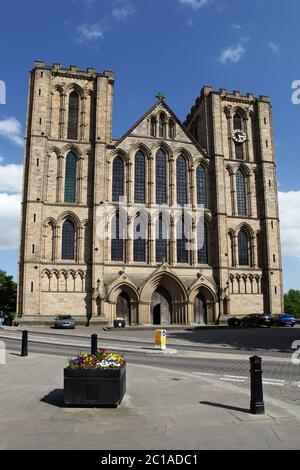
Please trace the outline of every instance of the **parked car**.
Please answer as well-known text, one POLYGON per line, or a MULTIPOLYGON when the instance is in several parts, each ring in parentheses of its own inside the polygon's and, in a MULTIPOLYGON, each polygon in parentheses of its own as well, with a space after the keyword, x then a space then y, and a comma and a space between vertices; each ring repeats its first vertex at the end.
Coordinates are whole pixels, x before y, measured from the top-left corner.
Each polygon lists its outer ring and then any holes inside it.
POLYGON ((9 315, 3 314, 1 314, 0 317, 0 326, 11 326, 12 322, 12 320, 9 315))
POLYGON ((296 318, 288 314, 284 313, 285 314, 276 315, 272 316, 272 324, 276 326, 289 326, 294 327, 296 324, 296 318))
POLYGON ((76 325, 76 323, 74 319, 71 316, 67 315, 60 315, 55 318, 55 328, 62 329, 75 329, 76 325))
POLYGON ((272 320, 271 315, 265 314, 251 314, 241 318, 233 317, 228 320, 228 325, 238 327, 236 326, 245 327, 251 327, 253 328, 261 326, 266 326, 270 328, 272 325, 272 320))

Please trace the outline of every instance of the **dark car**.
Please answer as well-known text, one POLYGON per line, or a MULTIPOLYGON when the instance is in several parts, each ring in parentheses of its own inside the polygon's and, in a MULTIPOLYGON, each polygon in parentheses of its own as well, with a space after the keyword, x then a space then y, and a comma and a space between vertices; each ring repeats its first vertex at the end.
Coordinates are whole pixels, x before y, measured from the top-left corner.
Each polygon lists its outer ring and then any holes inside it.
POLYGON ((0 326, 11 326, 12 324, 12 320, 10 316, 5 314, 0 314, 0 326))
POLYGON ((71 316, 67 315, 60 315, 55 318, 55 328, 62 329, 75 329, 76 323, 74 319, 71 316))
POLYGON ((272 321, 273 325, 278 326, 289 326, 293 327, 296 325, 296 321, 295 317, 292 316, 284 313, 285 314, 276 315, 272 316, 272 321))
POLYGON ((256 328, 254 327, 264 326, 271 327, 272 325, 272 319, 270 315, 266 314, 251 314, 241 318, 233 317, 228 320, 228 325, 230 326, 249 327, 256 328))

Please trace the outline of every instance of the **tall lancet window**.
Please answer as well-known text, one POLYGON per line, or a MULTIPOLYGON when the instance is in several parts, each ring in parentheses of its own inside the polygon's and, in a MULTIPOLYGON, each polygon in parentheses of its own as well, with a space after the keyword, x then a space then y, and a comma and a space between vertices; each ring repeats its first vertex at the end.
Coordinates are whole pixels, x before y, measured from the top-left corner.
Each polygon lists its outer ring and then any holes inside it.
POLYGON ((187 167, 186 160, 183 156, 179 156, 177 159, 176 165, 177 185, 177 204, 181 205, 182 206, 188 203, 187 190, 187 167))
POLYGON ((114 216, 112 220, 111 229, 111 261, 124 261, 124 256, 125 252, 124 248, 125 236, 125 225, 124 221, 119 212, 117 212, 114 216))
POLYGON ((139 151, 136 155, 135 158, 135 203, 144 204, 145 204, 145 174, 146 170, 145 161, 145 157, 143 153, 139 151))
POLYGON ((134 221, 134 232, 133 236, 134 240, 133 239, 134 249, 134 261, 137 262, 145 262, 146 260, 146 240, 147 228, 146 226, 147 224, 144 218, 141 214, 138 214, 134 221))
POLYGON ((158 150, 156 157, 156 204, 167 204, 167 165, 166 156, 163 150, 158 150))
POLYGON ((112 201, 115 202, 119 202, 120 198, 124 197, 124 163, 123 159, 119 156, 114 159, 113 163, 112 182, 112 201))
POLYGON ((156 262, 159 263, 164 262, 162 261, 167 261, 168 257, 168 240, 169 234, 167 221, 164 219, 162 214, 160 214, 156 222, 156 262))
POLYGON ((202 220, 200 220, 197 227, 197 233, 198 255, 198 263, 201 264, 208 264, 209 262, 208 249, 208 231, 207 222, 202 220))
POLYGON ((178 220, 177 225, 176 235, 177 239, 177 263, 188 263, 189 259, 188 243, 187 228, 184 218, 184 216, 183 216, 178 220))
POLYGON ((69 219, 67 219, 64 223, 62 229, 62 257, 61 255, 62 260, 75 260, 75 227, 73 221, 69 219))
POLYGON ((75 203, 76 201, 76 178, 77 168, 76 170, 77 160, 76 155, 72 152, 71 152, 67 155, 66 159, 65 174, 65 190, 64 199, 65 203, 75 203))
POLYGON ((239 232, 238 239, 238 243, 239 261, 239 265, 242 266, 248 266, 250 265, 249 260, 250 259, 249 252, 249 238, 248 233, 244 230, 243 229, 239 232))
POLYGON ((236 173, 236 183, 237 203, 238 215, 243 216, 247 216, 247 204, 246 185, 246 181, 244 173, 239 168, 236 173))
POLYGON ((199 165, 197 168, 196 172, 197 186, 197 204, 200 205, 204 206, 205 209, 207 206, 207 183, 206 172, 203 166, 199 165))
POLYGON ((78 92, 74 91, 69 95, 69 102, 68 123, 68 127, 67 138, 71 140, 77 140, 78 138, 78 131, 79 109, 79 97, 78 92))

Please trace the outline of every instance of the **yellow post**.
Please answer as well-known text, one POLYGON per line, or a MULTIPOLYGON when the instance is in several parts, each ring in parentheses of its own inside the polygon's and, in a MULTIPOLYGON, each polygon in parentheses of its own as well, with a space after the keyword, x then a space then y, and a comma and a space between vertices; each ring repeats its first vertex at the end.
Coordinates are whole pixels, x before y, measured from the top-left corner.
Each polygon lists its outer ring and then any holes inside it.
POLYGON ((167 331, 165 330, 156 330, 155 333, 155 343, 156 347, 163 351, 167 349, 166 345, 167 331))

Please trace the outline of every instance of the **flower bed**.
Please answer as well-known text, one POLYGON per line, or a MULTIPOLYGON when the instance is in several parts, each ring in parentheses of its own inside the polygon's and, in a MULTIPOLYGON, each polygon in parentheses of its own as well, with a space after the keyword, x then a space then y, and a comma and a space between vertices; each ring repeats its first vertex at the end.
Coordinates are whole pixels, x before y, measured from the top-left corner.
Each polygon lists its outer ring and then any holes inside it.
POLYGON ((69 367, 64 369, 64 400, 66 405, 89 406, 118 406, 122 400, 126 390, 126 365, 124 357, 118 354, 112 353, 107 353, 104 349, 100 349, 95 355, 89 354, 80 354, 77 358, 69 360, 69 367))
POLYGON ((104 349, 100 349, 98 353, 94 355, 90 354, 80 354, 77 358, 69 360, 69 367, 72 369, 120 369, 124 363, 124 357, 119 354, 113 353, 107 353, 104 349))

